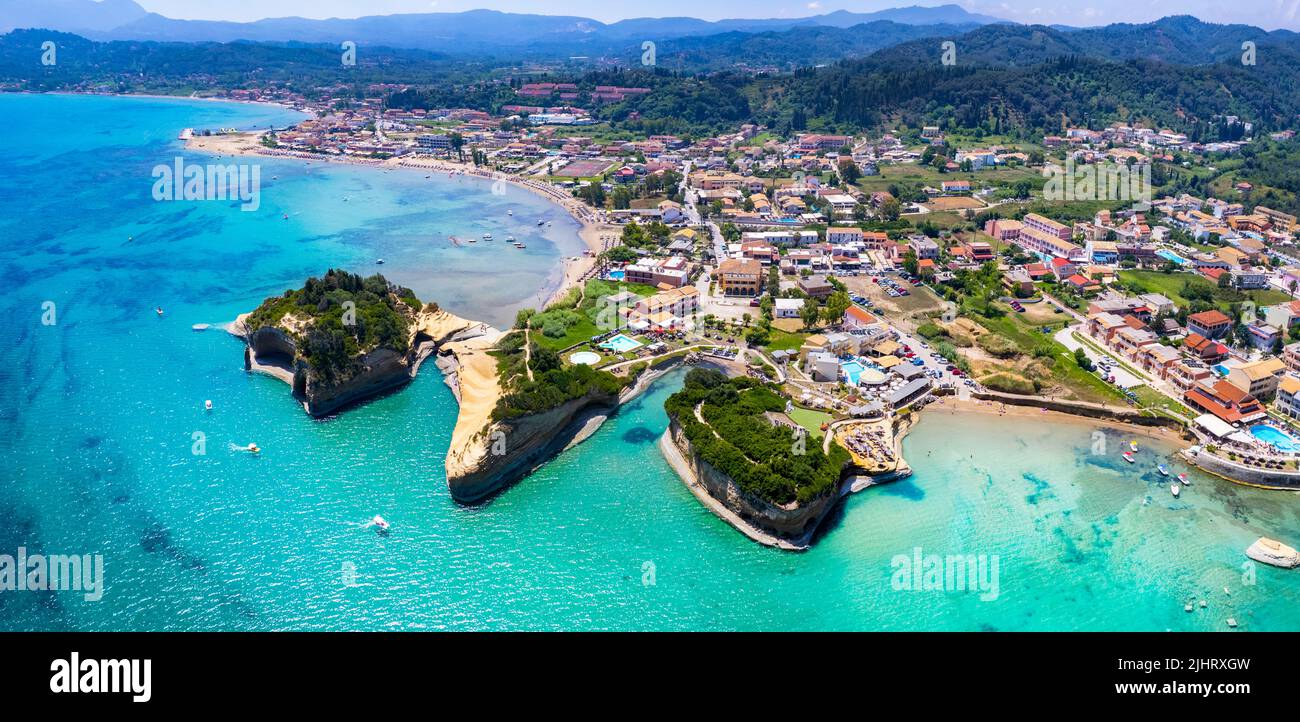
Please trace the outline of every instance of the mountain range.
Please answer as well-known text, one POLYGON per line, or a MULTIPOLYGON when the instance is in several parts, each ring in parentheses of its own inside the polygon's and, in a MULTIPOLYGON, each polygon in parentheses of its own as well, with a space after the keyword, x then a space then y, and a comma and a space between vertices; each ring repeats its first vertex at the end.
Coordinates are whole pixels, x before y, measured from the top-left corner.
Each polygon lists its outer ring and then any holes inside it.
POLYGON ((848 28, 866 23, 887 22, 910 26, 931 25, 977 26, 1007 21, 971 13, 956 5, 894 8, 865 14, 842 11, 796 19, 734 19, 707 21, 686 17, 628 19, 608 24, 585 17, 524 14, 477 10, 455 13, 406 14, 340 19, 273 18, 246 23, 199 20, 179 20, 148 12, 131 0, 41 0, 0 0, 0 33, 17 28, 40 28, 74 33, 96 40, 151 40, 176 42, 229 41, 337 43, 347 40, 368 45, 455 52, 512 49, 534 45, 555 49, 570 47, 574 53, 590 48, 626 47, 629 43, 721 34, 779 32, 799 28, 848 28))

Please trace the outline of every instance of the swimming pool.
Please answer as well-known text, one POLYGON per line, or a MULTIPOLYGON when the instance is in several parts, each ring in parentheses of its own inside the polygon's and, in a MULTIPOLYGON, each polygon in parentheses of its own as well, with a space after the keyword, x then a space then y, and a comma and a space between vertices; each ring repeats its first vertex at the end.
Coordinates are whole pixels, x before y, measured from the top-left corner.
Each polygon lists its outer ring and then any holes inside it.
POLYGON ((625 276, 625 271, 621 270, 616 270, 612 271, 609 271, 607 275, 609 279, 614 280, 620 281, 624 280, 625 276))
POLYGON ((619 334, 598 345, 602 347, 618 353, 623 353, 639 347, 644 344, 624 334, 619 334))
POLYGON ((1165 249, 1156 251, 1156 255, 1180 265, 1184 265, 1190 262, 1176 253, 1165 249))
POLYGON ((851 385, 857 385, 860 376, 865 369, 864 365, 856 361, 851 361, 842 363, 840 369, 846 374, 851 385))
POLYGON ((588 366, 596 364, 601 360, 601 356, 596 353, 588 351, 582 351, 571 354, 569 358, 570 362, 574 364, 588 365, 588 366))
POLYGON ((1261 441, 1285 452, 1294 452, 1300 449, 1300 443, 1288 434, 1268 424, 1259 424, 1249 428, 1251 434, 1261 441))
POLYGON ((1227 377, 1229 373, 1229 368, 1222 364, 1218 364, 1211 367, 1213 371, 1217 374, 1222 377, 1227 377))

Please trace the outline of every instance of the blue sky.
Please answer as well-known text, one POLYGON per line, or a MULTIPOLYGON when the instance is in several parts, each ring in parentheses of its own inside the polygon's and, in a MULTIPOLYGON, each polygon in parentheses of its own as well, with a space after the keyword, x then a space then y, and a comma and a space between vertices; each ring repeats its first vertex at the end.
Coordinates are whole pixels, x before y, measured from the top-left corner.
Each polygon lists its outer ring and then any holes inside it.
POLYGON ((1098 25, 1113 22, 1143 22, 1174 14, 1192 14, 1206 21, 1246 23, 1272 29, 1282 27, 1300 30, 1300 0, 1065 0, 750 0, 743 4, 713 0, 620 0, 616 3, 587 0, 222 0, 137 0, 144 8, 170 17, 245 21, 268 17, 297 16, 316 18, 423 12, 454 12, 479 8, 552 15, 579 15, 607 22, 630 17, 692 16, 710 20, 732 17, 803 17, 843 9, 860 12, 907 5, 937 5, 952 2, 973 11, 1021 22, 1079 25, 1098 25))

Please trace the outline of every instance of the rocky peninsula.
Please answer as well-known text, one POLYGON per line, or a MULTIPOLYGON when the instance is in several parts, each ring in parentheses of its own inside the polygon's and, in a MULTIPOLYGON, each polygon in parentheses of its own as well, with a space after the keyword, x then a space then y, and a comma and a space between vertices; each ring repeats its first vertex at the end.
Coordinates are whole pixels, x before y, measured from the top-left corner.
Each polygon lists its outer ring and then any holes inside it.
POLYGON ((322 277, 308 279, 302 287, 265 300, 256 310, 239 316, 227 329, 245 342, 245 369, 275 376, 290 385, 293 395, 313 417, 325 416, 407 384, 431 355, 460 405, 445 463, 449 492, 460 503, 478 502, 522 478, 559 452, 588 438, 618 406, 632 399, 682 356, 630 366, 613 373, 561 362, 557 353, 532 341, 527 326, 505 332, 454 315, 431 303, 421 303, 410 290, 390 283, 380 275, 366 277, 331 269, 322 277))
POLYGON ((269 374, 287 382, 307 413, 319 418, 410 382, 426 357, 454 343, 472 347, 475 339, 488 344, 497 332, 485 325, 457 317, 432 303, 422 304, 410 290, 391 284, 379 274, 366 278, 332 269, 321 278, 310 278, 301 289, 287 291, 281 296, 266 299, 256 310, 239 316, 227 329, 245 342, 245 369, 269 374))

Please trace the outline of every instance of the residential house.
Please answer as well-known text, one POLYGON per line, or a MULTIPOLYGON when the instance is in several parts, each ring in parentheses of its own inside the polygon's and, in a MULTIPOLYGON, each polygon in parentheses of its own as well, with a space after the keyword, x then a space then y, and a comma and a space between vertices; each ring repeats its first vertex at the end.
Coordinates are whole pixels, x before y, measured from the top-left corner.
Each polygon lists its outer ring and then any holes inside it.
POLYGON ((775 318, 799 318, 801 310, 805 302, 805 299, 799 298, 776 298, 774 301, 774 310, 773 314, 775 318))
POLYGON ((1278 412, 1292 419, 1300 419, 1300 378, 1287 373, 1279 382, 1274 407, 1278 412))
POLYGON ((820 299, 828 297, 835 289, 824 275, 812 275, 807 277, 801 278, 798 282, 798 287, 809 296, 815 298, 820 299))
POLYGON ((1187 327, 1189 334, 1196 334, 1211 339, 1217 339, 1222 338, 1228 334, 1232 326, 1232 319, 1218 310, 1212 309, 1207 311, 1190 315, 1187 320, 1187 327))
POLYGON ((1185 354, 1203 363, 1210 364, 1217 363, 1227 356, 1228 350, 1226 346, 1212 339, 1207 338, 1197 333, 1189 333, 1185 340, 1182 348, 1185 354))
POLYGON ((1286 366, 1283 361, 1275 357, 1271 357, 1262 360, 1237 366, 1230 369, 1226 381, 1239 389, 1260 400, 1267 400, 1272 398, 1276 392, 1280 380, 1286 370, 1286 366))

